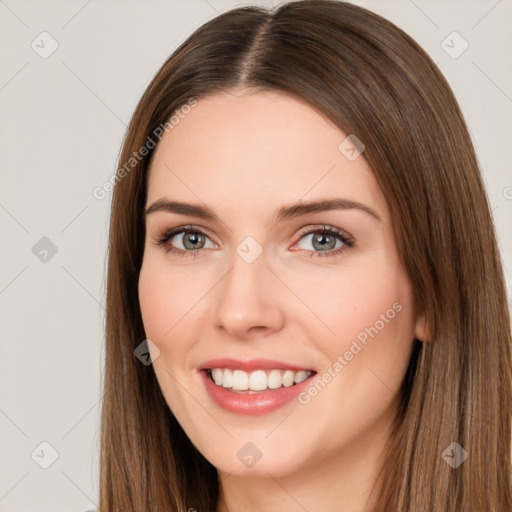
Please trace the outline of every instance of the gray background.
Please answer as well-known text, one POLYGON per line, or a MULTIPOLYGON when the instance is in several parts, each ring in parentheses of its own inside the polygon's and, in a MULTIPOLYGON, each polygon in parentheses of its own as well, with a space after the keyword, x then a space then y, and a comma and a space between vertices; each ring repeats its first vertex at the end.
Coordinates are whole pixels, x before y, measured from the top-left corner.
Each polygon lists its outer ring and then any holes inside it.
MULTIPOLYGON (((89 0, 46 1, 0 0, 0 45, 3 50, 0 69, 1 155, 0 223, 2 244, 0 270, 1 346, 0 351, 0 512, 40 511, 65 512, 91 510, 98 501, 98 447, 105 291, 105 258, 111 193, 103 200, 94 199, 91 191, 102 184, 115 172, 122 138, 136 103, 162 62, 193 30, 217 14, 236 6, 252 3, 269 6, 272 2, 238 2, 226 0, 109 1, 89 0), (49 56, 53 44, 59 47, 49 56)), ((371 0, 355 2, 388 18, 413 36, 432 56, 450 82, 466 116, 484 174, 494 214, 505 265, 512 269, 512 241, 510 226, 512 207, 511 145, 512 121, 511 38, 512 0, 484 1, 371 0)), ((507 270, 507 287, 511 291, 511 277, 507 270)))

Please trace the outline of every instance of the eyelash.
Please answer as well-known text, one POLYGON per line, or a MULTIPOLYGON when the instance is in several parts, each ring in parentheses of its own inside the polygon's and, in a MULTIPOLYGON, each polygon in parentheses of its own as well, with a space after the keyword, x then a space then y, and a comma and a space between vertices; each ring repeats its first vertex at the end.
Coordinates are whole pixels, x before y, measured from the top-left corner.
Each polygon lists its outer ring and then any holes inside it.
MULTIPOLYGON (((354 245, 354 241, 352 237, 345 232, 332 226, 324 225, 323 228, 305 229, 300 232, 299 240, 310 234, 315 233, 326 234, 334 236, 343 243, 343 246, 337 249, 333 249, 328 251, 305 251, 310 258, 323 257, 332 257, 341 254, 354 245)), ((192 226, 183 226, 164 231, 155 236, 154 244, 158 246, 165 246, 165 251, 183 257, 195 257, 204 249, 185 250, 177 249, 168 243, 174 236, 183 233, 189 233, 200 234, 208 238, 208 235, 201 230, 192 226)))

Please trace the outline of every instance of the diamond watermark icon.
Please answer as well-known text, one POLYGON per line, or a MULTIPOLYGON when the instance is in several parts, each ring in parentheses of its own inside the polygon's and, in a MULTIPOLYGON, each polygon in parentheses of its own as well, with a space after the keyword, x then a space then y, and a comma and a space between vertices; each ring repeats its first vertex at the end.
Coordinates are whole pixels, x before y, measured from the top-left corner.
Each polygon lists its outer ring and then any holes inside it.
POLYGON ((41 262, 46 263, 57 253, 58 249, 56 245, 47 237, 42 237, 32 248, 32 252, 41 262))
POLYGON ((339 144, 338 149, 348 160, 352 162, 356 160, 365 150, 365 146, 362 141, 353 134, 350 134, 339 144))
POLYGON ((47 59, 58 49, 59 45, 56 39, 52 35, 45 31, 42 31, 31 43, 31 48, 43 59, 47 59))
POLYGON ((262 452, 252 443, 248 441, 237 453, 237 457, 243 464, 249 468, 253 467, 262 457, 262 452))
POLYGON ((146 366, 150 365, 159 357, 161 352, 157 345, 150 340, 146 339, 135 348, 134 352, 135 356, 146 366))
POLYGON ((248 236, 237 246, 236 251, 239 255, 246 263, 250 264, 254 262, 262 253, 263 249, 259 243, 251 236, 248 236))
POLYGON ((452 468, 456 469, 466 460, 468 456, 468 452, 460 445, 456 442, 452 442, 442 453, 442 457, 452 468))
POLYGON ((57 459, 59 455, 57 451, 51 444, 46 441, 42 441, 31 453, 31 458, 43 469, 48 469, 57 459))
POLYGON ((453 31, 441 42, 441 47, 452 59, 456 59, 460 57, 469 47, 469 43, 464 39, 460 33, 453 31))

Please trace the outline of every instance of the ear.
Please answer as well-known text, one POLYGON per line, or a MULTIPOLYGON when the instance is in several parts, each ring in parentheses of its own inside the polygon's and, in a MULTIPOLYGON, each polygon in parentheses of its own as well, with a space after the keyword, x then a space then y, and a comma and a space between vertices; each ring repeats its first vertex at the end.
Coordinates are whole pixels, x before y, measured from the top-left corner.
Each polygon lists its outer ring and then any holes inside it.
POLYGON ((430 342, 430 335, 426 320, 426 315, 423 313, 418 314, 415 327, 415 338, 422 342, 430 342))

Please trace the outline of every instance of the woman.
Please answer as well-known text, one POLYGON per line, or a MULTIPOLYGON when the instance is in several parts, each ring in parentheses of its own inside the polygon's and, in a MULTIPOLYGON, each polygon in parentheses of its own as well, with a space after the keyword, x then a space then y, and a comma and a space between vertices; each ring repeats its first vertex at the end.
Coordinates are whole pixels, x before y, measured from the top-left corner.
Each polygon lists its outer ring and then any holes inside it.
POLYGON ((134 113, 124 143, 112 204, 108 273, 105 374, 102 425, 100 511, 160 511, 341 510, 353 512, 512 511, 510 462, 511 336, 504 281, 490 212, 472 144, 455 98, 436 66, 418 45, 393 24, 362 8, 330 0, 306 0, 282 5, 273 11, 250 7, 232 10, 204 24, 169 57, 148 87, 134 113))

